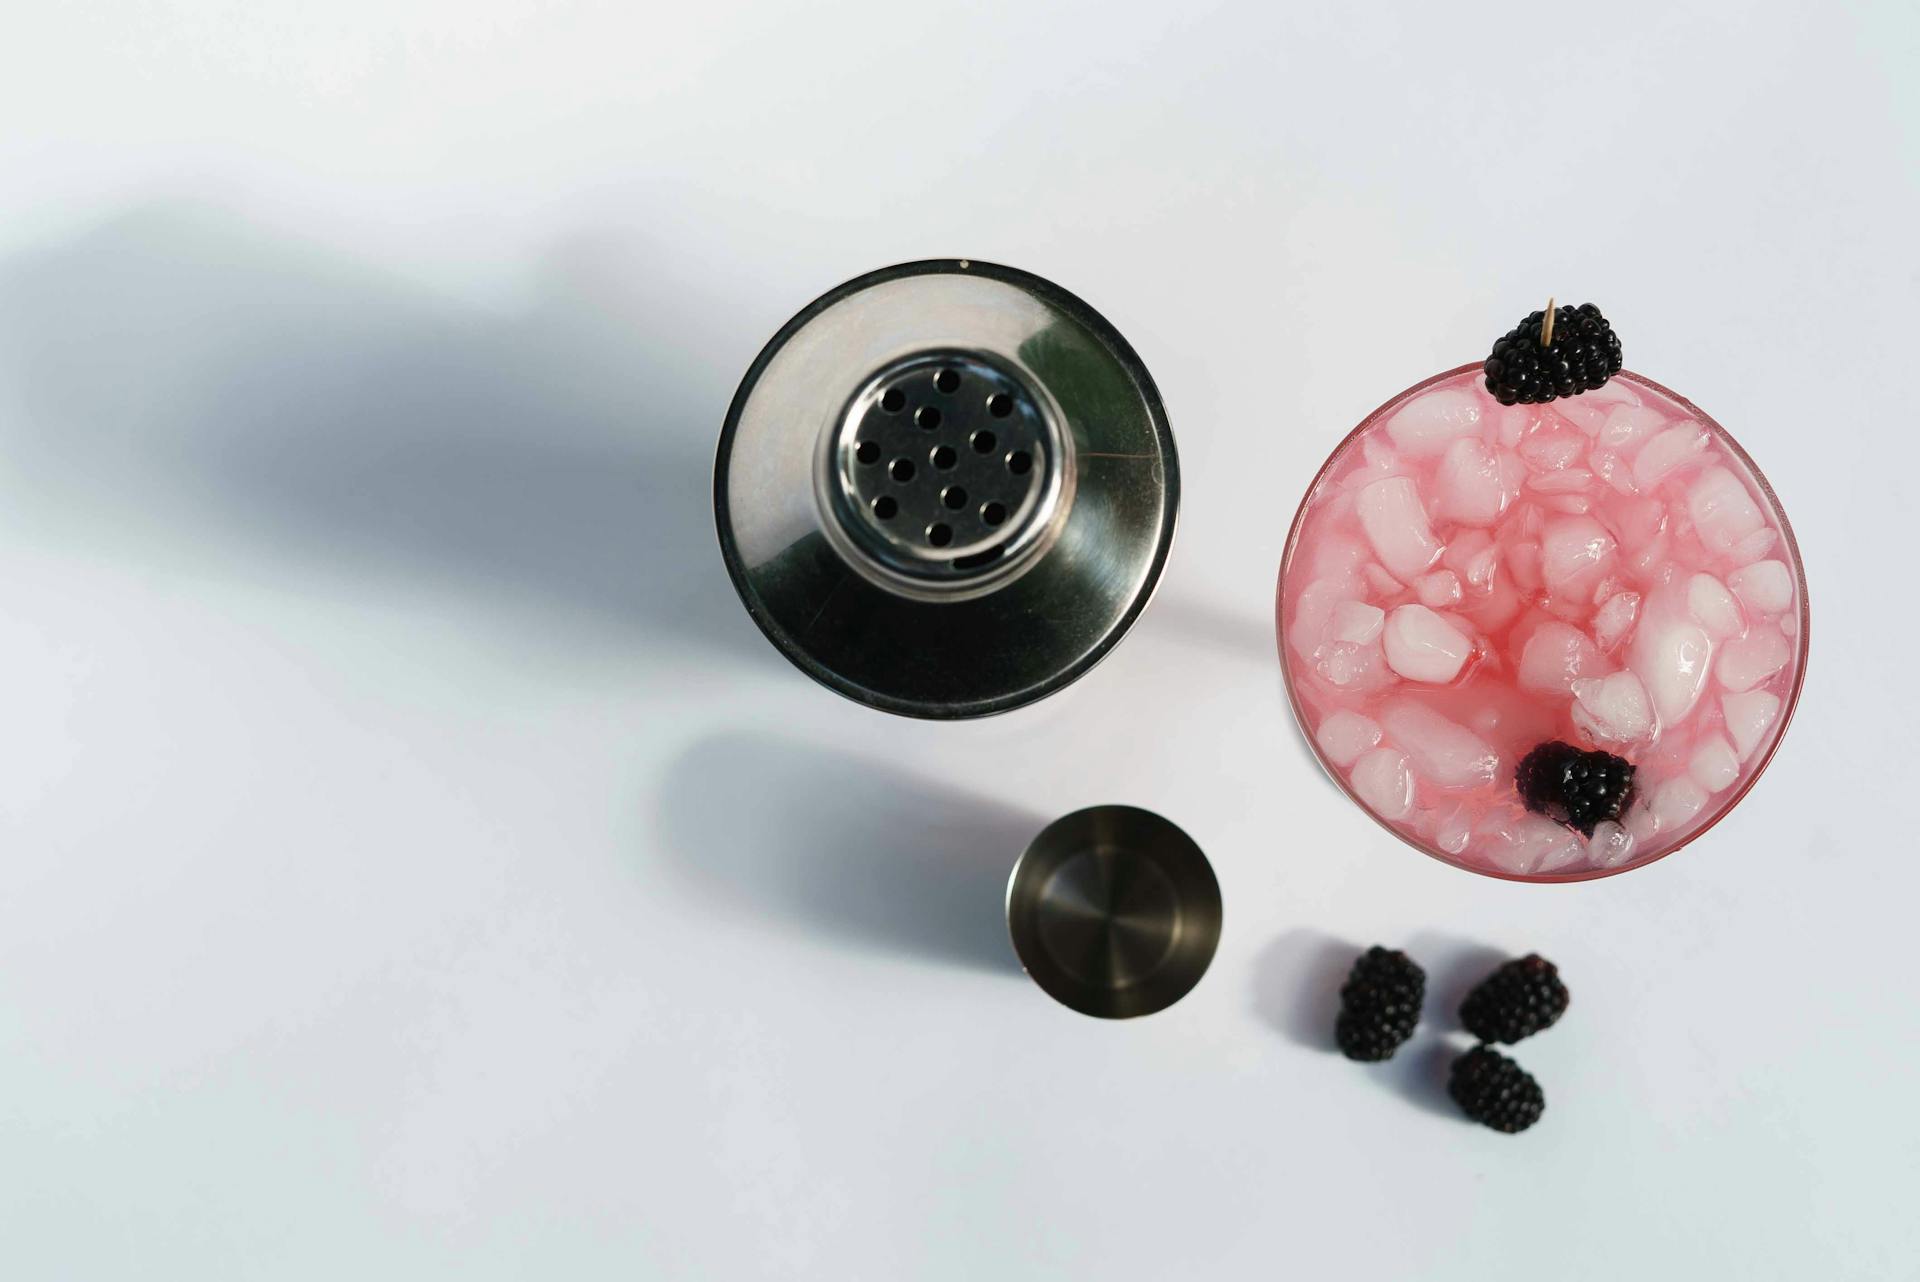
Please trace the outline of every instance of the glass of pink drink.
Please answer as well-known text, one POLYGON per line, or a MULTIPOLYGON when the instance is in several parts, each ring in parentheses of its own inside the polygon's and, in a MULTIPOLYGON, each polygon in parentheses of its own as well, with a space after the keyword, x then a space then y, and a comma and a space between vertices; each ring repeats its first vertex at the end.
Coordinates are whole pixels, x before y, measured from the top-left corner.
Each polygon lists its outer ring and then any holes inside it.
POLYGON ((1806 590, 1798 550, 1775 495, 1747 455, 1716 423, 1676 394, 1625 371, 1595 390, 1543 404, 1503 406, 1489 394, 1478 363, 1437 376, 1396 397, 1364 420, 1329 457, 1297 512, 1281 567, 1277 608, 1282 662, 1292 707, 1323 765, 1354 801, 1397 836, 1436 858, 1488 876, 1541 881, 1580 880, 1636 868, 1677 850, 1726 815, 1765 768, 1790 718, 1803 679, 1807 640, 1806 590), (1600 820, 1591 836, 1523 805, 1515 767, 1536 746, 1553 741, 1610 752, 1634 764, 1633 786, 1618 820, 1600 820))

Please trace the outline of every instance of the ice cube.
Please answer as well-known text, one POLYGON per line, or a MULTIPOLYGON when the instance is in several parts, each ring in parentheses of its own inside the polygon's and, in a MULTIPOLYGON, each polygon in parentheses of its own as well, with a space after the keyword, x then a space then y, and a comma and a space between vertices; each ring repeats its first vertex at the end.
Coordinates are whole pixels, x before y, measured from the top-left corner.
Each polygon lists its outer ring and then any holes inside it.
POLYGON ((1374 478, 1405 474, 1406 470, 1398 457, 1390 447, 1376 435, 1369 435, 1362 441, 1362 451, 1366 469, 1374 478))
POLYGON ((1421 603, 1436 609, 1458 604, 1462 599, 1462 588, 1458 576, 1451 571, 1443 569, 1423 576, 1417 580, 1414 586, 1421 603))
POLYGON ((1642 446, 1634 458, 1633 475, 1636 483, 1644 490, 1652 487, 1666 476, 1691 461, 1705 449, 1708 443, 1708 435, 1697 424, 1683 423, 1660 433, 1642 446))
POLYGON ((1641 401, 1632 388, 1621 379, 1613 379, 1598 387, 1578 395, 1577 402, 1587 402, 1638 405, 1641 401))
POLYGON ((1546 845, 1542 856, 1535 866, 1534 873, 1539 874, 1563 871, 1585 859, 1587 850, 1584 840, 1576 831, 1554 823, 1555 828, 1559 830, 1546 845))
POLYGON ((1655 499, 1625 498, 1609 503, 1607 511, 1608 517, 1627 549, 1635 549, 1655 541, 1665 529, 1667 518, 1665 506, 1655 499))
POLYGON ((1506 626, 1522 609, 1523 603, 1509 576, 1496 575, 1482 597, 1465 608, 1464 613, 1483 634, 1493 633, 1506 626))
POLYGON ((1574 432, 1560 432, 1551 431, 1534 433, 1521 442, 1516 451, 1530 470, 1537 473, 1556 471, 1568 467, 1586 451, 1588 444, 1585 438, 1574 432))
POLYGON ((1755 691, 1748 693, 1726 695, 1721 702, 1726 726, 1742 761, 1750 760, 1772 727, 1782 707, 1778 696, 1767 691, 1755 691))
POLYGON ((1387 664, 1396 672, 1407 679, 1437 684, 1452 681, 1474 649, 1472 639, 1426 606, 1409 603, 1396 608, 1388 617, 1383 633, 1387 664))
POLYGON ((1626 558, 1625 566, 1629 572, 1648 585, 1666 583, 1675 568, 1670 565, 1671 538, 1669 532, 1663 528, 1650 542, 1639 546, 1626 558))
POLYGON ((1489 838, 1488 853, 1499 867, 1511 873, 1528 875, 1547 870, 1547 866, 1563 867, 1581 853, 1580 837, 1574 831, 1541 815, 1525 813, 1510 820, 1502 820, 1483 828, 1483 836, 1489 838))
POLYGON ((1346 710, 1336 710, 1328 715, 1321 723, 1315 737, 1317 743, 1329 761, 1343 768, 1350 765, 1364 752, 1378 744, 1382 736, 1381 727, 1368 717, 1346 710))
POLYGON ((1306 658, 1311 658, 1327 636, 1333 610, 1338 603, 1348 598, 1351 593, 1345 584, 1331 579, 1315 579, 1303 589, 1289 610, 1284 611, 1288 639, 1297 653, 1306 658))
POLYGON ((1712 641, 1704 629, 1669 607, 1656 616, 1651 610, 1639 626, 1629 652, 1629 666, 1646 686, 1659 722, 1670 727, 1679 723, 1691 710, 1704 688, 1712 655, 1712 641))
POLYGON ((1789 638, 1797 638, 1799 631, 1799 621, 1796 615, 1789 613, 1781 616, 1778 620, 1778 627, 1782 634, 1789 638))
POLYGON ((1334 641, 1326 644, 1316 653, 1316 670, 1323 679, 1333 686, 1356 693, 1374 690, 1391 683, 1393 678, 1385 665, 1381 647, 1377 642, 1365 645, 1343 641, 1334 641))
POLYGON ((1617 453, 1604 449, 1595 451, 1588 459, 1588 468, 1615 491, 1625 495, 1633 495, 1639 492, 1632 478, 1631 469, 1617 453))
POLYGON ((1761 613, 1773 613, 1785 610, 1792 603, 1794 588, 1791 573, 1783 562, 1776 560, 1757 561, 1734 572, 1728 579, 1728 586, 1750 608, 1761 613))
POLYGON ((1385 614, 1380 608, 1360 601, 1344 601, 1334 607, 1330 618, 1329 635, 1335 640, 1351 642, 1363 645, 1378 636, 1384 624, 1385 614))
POLYGON ((1630 859, 1635 845, 1634 836, 1619 823, 1612 820, 1601 820, 1596 824, 1592 835, 1587 844, 1588 861, 1596 868, 1608 869, 1620 867, 1630 859))
POLYGON ((1620 451, 1629 451, 1637 444, 1649 438, 1667 423, 1665 417, 1656 411, 1635 405, 1622 405, 1611 410, 1597 437, 1597 443, 1604 448, 1620 451))
POLYGON ((1443 549, 1431 530, 1417 487, 1410 477, 1393 477, 1375 481, 1358 492, 1356 508, 1364 532, 1387 570, 1402 580, 1408 580, 1428 568, 1443 549))
POLYGON ((1579 597, 1591 590, 1611 564, 1616 546, 1614 539, 1598 521, 1589 516, 1555 518, 1546 525, 1541 542, 1541 574, 1548 589, 1557 594, 1579 597))
POLYGON ((1456 388, 1442 388, 1419 395, 1395 412, 1386 424, 1386 433, 1407 457, 1439 456, 1454 440, 1477 432, 1480 420, 1480 404, 1470 392, 1456 388))
POLYGON ((1791 658, 1791 645, 1778 631, 1758 630, 1725 643, 1715 668, 1715 672, 1720 684, 1730 692, 1744 692, 1761 683, 1785 666, 1791 658))
POLYGON ((1500 869, 1522 875, 1532 870, 1532 853, 1525 850, 1515 831, 1517 817, 1497 812, 1483 817, 1475 826, 1472 839, 1473 855, 1500 869))
POLYGON ((1570 682, 1575 701, 1571 717, 1578 727, 1596 741, 1619 743, 1633 742, 1651 734, 1655 726, 1653 707, 1646 688, 1632 671, 1620 671, 1604 678, 1583 677, 1570 682))
POLYGON ((1498 550, 1490 545, 1465 560, 1459 571, 1467 587, 1477 594, 1484 594, 1491 591, 1498 568, 1499 559, 1498 550))
POLYGON ((1467 847, 1472 831, 1464 807, 1456 807, 1440 817, 1433 838, 1437 847, 1449 854, 1459 854, 1467 847))
POLYGON ((1327 536, 1315 543, 1309 561, 1309 573, 1313 579, 1330 579, 1338 581, 1351 581, 1370 554, 1365 546, 1356 540, 1327 536))
POLYGON ((1707 792, 1717 792, 1731 784, 1738 777, 1740 761, 1732 746, 1723 735, 1713 734, 1703 739, 1697 747, 1689 763, 1688 775, 1707 792))
POLYGON ((1607 420, 1611 407, 1588 403, 1577 397, 1558 400, 1552 404, 1559 416, 1588 437, 1596 436, 1607 420))
POLYGON ((1549 494, 1541 499, 1543 507, 1559 513, 1574 515, 1586 515, 1593 509, 1593 502, 1586 494, 1549 494))
POLYGON ((1655 787, 1650 798, 1650 807, 1662 832, 1673 833, 1695 817, 1707 804, 1708 794, 1689 777, 1683 775, 1667 779, 1655 787))
POLYGON ((1746 536, 1733 546, 1729 553, 1729 560, 1736 565, 1746 565, 1759 559, 1773 549, 1778 537, 1777 532, 1770 528, 1762 528, 1746 536))
POLYGON ((1530 542, 1519 542, 1507 546, 1506 559, 1509 571, 1514 581, 1522 590, 1530 593, 1538 590, 1541 585, 1541 551, 1538 544, 1530 542))
POLYGON ((1687 599, 1689 612, 1695 621, 1701 624, 1714 639, 1724 639, 1736 635, 1745 629, 1745 620, 1737 603, 1728 588, 1711 575, 1700 573, 1693 576, 1688 582, 1687 599))
POLYGON ((1469 437, 1452 442, 1441 459, 1434 481, 1437 515, 1466 525, 1483 526, 1493 523, 1505 510, 1515 490, 1500 459, 1479 440, 1469 437))
POLYGON ((1617 575, 1610 575, 1600 580, 1590 598, 1591 605, 1599 605, 1628 588, 1627 582, 1617 575))
POLYGON ((1639 593, 1624 591, 1615 594, 1602 603, 1592 622, 1595 640, 1603 651, 1611 651, 1631 631, 1641 600, 1639 593))
POLYGON ((1368 808, 1383 819, 1392 820, 1403 819, 1412 809, 1413 781, 1405 754, 1390 748, 1376 748, 1358 757, 1349 777, 1355 793, 1368 808))
POLYGON ((1533 475, 1528 482, 1528 488, 1547 494, 1570 494, 1584 490, 1593 482, 1593 474, 1584 469, 1570 468, 1562 470, 1533 475))
POLYGON ((1568 623, 1554 621, 1541 624, 1527 639, 1518 660, 1517 677, 1521 687, 1544 693, 1567 694, 1576 678, 1592 675, 1602 667, 1598 650, 1585 633, 1568 623))
POLYGON ((1386 570, 1377 564, 1370 562, 1362 568, 1362 581, 1368 590, 1377 596, 1386 597, 1396 595, 1402 591, 1404 586, 1400 581, 1388 574, 1386 570))
POLYGON ((1409 756, 1414 771, 1421 779, 1443 788, 1467 788, 1491 781, 1498 770, 1498 755, 1490 745, 1470 731, 1424 705, 1401 698, 1388 705, 1379 719, 1395 745, 1409 756))
POLYGON ((1659 830, 1659 822, 1652 809, 1648 799, 1643 793, 1631 802, 1622 820, 1623 826, 1632 838, 1636 847, 1644 846, 1653 840, 1659 830))
POLYGON ((1443 564, 1453 569, 1466 588, 1478 593, 1485 593, 1491 586, 1498 562, 1498 553, 1488 532, 1476 529, 1462 531, 1449 541, 1443 557, 1443 564))
POLYGON ((1703 543, 1713 552, 1728 553, 1744 539, 1764 527, 1764 518, 1742 481, 1727 468, 1716 466, 1708 469, 1689 487, 1687 499, 1688 512, 1703 543))
POLYGON ((1566 622, 1573 622, 1583 619, 1590 611, 1591 607, 1585 603, 1576 599, 1561 597, 1553 597, 1543 601, 1540 607, 1546 614, 1566 622))
POLYGON ((1509 449, 1514 448, 1539 417, 1533 407, 1525 405, 1515 405, 1501 409, 1497 424, 1497 440, 1509 449))

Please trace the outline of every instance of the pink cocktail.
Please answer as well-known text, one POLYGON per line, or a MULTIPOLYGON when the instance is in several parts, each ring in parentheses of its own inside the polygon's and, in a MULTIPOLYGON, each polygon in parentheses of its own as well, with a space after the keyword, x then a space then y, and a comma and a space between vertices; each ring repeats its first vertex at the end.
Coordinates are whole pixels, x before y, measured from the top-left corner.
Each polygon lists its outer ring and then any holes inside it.
POLYGON ((1807 634, 1806 590, 1797 548, 1775 497, 1749 458, 1716 423, 1668 390, 1624 371, 1592 391, 1538 405, 1499 405, 1475 364, 1416 385, 1371 415, 1334 451, 1300 506, 1281 567, 1278 606, 1281 656, 1294 709, 1323 764, 1356 802, 1411 845, 1462 868, 1515 879, 1570 880, 1615 873, 1665 856, 1705 830, 1741 798, 1767 763, 1791 714, 1804 672, 1807 634), (1556 742, 1630 761, 1633 784, 1616 816, 1592 824, 1592 833, 1522 804, 1515 769, 1536 747, 1556 742))

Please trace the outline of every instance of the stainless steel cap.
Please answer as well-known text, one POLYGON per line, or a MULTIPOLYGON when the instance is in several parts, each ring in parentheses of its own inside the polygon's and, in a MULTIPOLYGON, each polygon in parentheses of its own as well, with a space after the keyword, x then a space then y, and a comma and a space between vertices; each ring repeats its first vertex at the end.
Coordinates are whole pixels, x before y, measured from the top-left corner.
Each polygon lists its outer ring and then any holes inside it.
POLYGON ((1105 1018, 1126 1018, 1154 1013, 1175 1003, 1198 983, 1213 957, 1222 926, 1222 904, 1217 880, 1203 852, 1180 828, 1150 811, 1112 804, 1078 811, 1053 822, 1036 837, 1014 868, 1008 887, 1007 916, 1014 947, 1025 970, 1046 993, 1076 1011, 1105 1018))
POLYGON ((1177 510, 1178 468, 1166 415, 1150 377, 1124 339, 1085 303, 1046 281, 1018 270, 969 260, 932 260, 887 268, 846 283, 811 304, 779 331, 750 367, 729 409, 718 446, 715 513, 728 571, 750 614, 779 649, 808 675, 852 699, 891 712, 929 718, 973 717, 1008 710, 1047 695, 1084 674, 1118 642, 1149 599, 1168 554, 1177 510))

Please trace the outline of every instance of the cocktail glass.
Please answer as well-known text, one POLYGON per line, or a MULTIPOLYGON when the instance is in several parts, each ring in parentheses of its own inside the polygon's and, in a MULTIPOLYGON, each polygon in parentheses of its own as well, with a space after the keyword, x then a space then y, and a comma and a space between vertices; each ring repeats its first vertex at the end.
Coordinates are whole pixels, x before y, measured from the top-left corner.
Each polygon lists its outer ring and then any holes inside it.
POLYGON ((1310 745, 1335 782, 1370 816, 1415 848, 1460 868, 1517 881, 1579 881, 1642 867, 1699 838, 1746 796, 1773 756, 1794 710, 1805 674, 1808 632, 1807 591, 1799 552, 1775 492, 1733 437, 1688 400, 1627 371, 1595 390, 1542 405, 1500 406, 1472 364, 1424 380, 1371 413, 1334 450, 1300 503, 1281 564, 1277 600, 1279 643, 1288 697, 1310 745), (1634 788, 1621 814, 1585 833, 1524 806, 1515 785, 1516 764, 1536 744, 1557 741, 1621 755, 1635 764, 1634 788))

